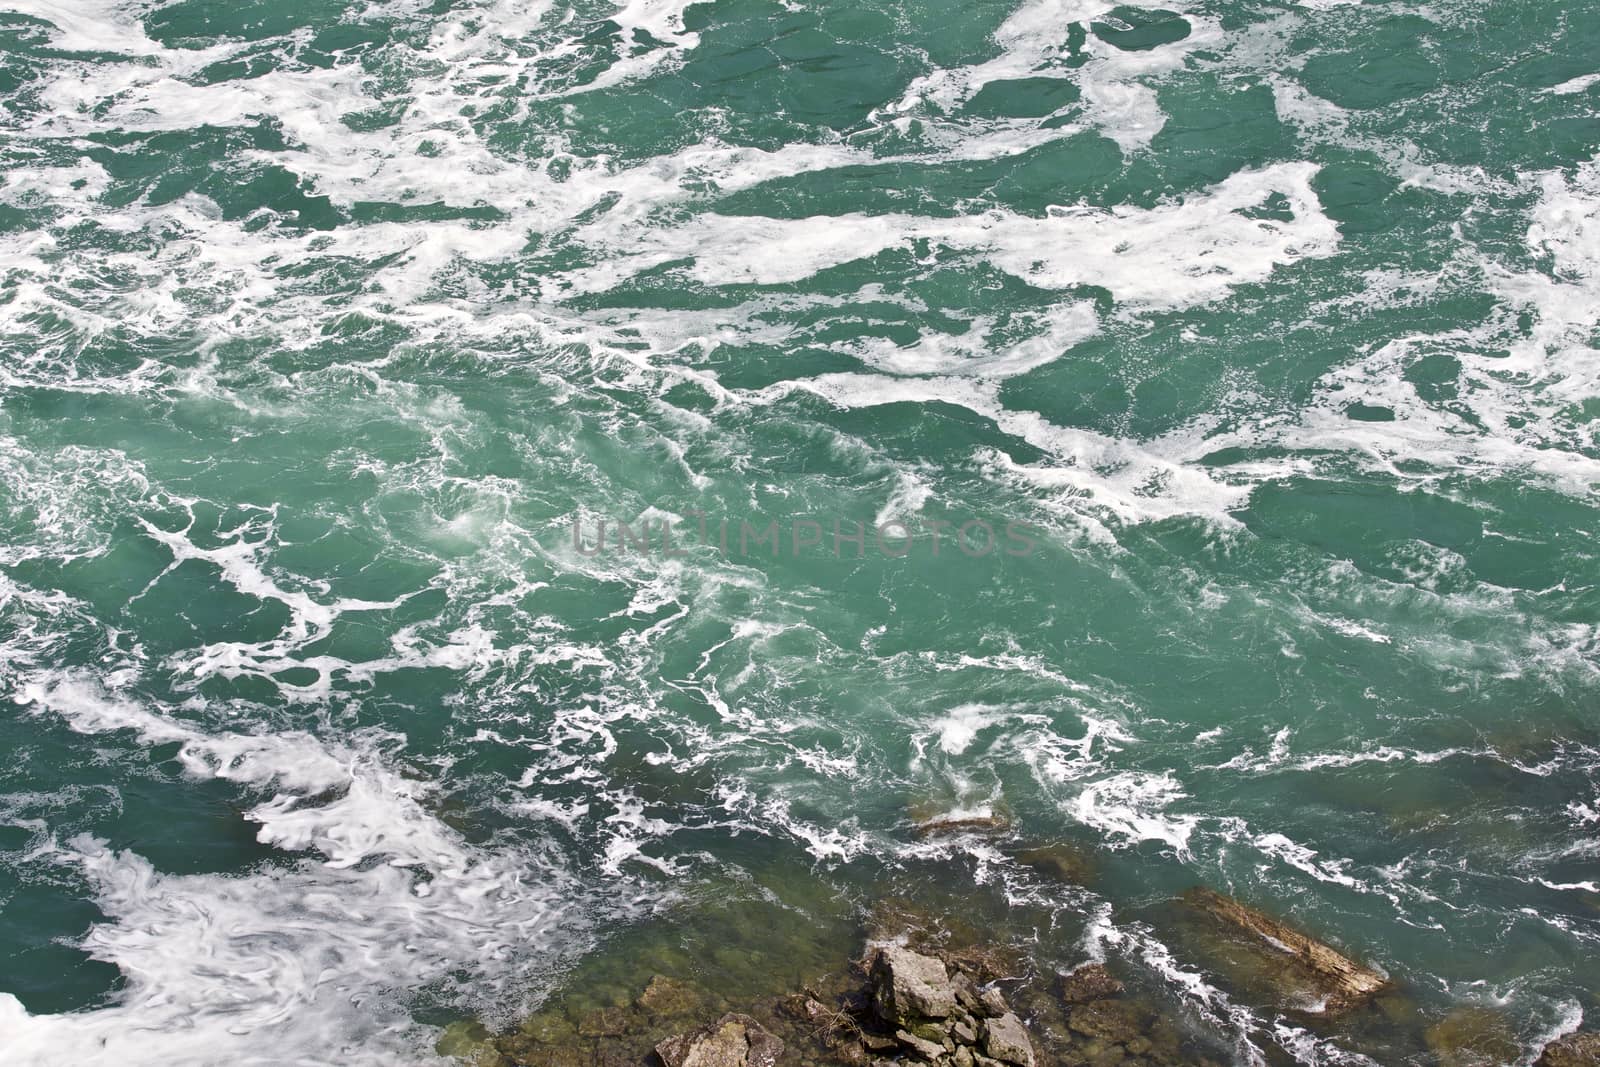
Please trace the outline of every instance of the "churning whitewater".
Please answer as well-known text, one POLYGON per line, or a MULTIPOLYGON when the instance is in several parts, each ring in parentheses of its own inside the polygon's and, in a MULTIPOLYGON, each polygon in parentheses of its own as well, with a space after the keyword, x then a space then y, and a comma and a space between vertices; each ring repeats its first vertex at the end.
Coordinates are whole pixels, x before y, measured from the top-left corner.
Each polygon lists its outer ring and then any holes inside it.
POLYGON ((920 894, 1026 950, 1038 975, 1104 961, 1215 1064, 1533 1064, 1545 1044, 1600 1017, 1600 6, 1515 0, 997 0, 434 1, 0 0, 0 960, 0 1059, 21 1065, 464 1063, 459 1035, 502 1032, 559 1003, 578 1014, 674 963, 733 990, 791 991, 876 904, 920 894), (1269 1000, 1177 915, 1196 885, 1285 918, 1378 969, 1394 992, 1354 1022, 1269 1000), (776 534, 734 553, 704 535, 707 515, 776 534), (1029 551, 967 551, 972 530, 1028 530, 1029 551), (1036 862, 1042 844, 1085 858, 1062 877, 1036 862), (892 528, 905 552, 836 534, 892 528))

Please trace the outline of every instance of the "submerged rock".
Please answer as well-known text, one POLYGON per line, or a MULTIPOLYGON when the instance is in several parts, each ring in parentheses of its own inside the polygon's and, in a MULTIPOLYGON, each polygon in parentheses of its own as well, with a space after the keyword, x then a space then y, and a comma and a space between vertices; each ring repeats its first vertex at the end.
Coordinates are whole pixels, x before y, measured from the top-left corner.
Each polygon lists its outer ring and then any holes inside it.
POLYGON ((1120 994, 1123 990, 1123 984, 1111 974, 1103 964, 1089 963, 1061 975, 1059 992, 1062 1002, 1068 1005, 1080 1004, 1120 994))
POLYGON ((902 1026, 928 1018, 943 1019, 954 1013, 957 1007, 955 991, 945 965, 941 960, 895 945, 879 945, 874 948, 870 968, 874 1006, 880 1019, 887 1024, 902 1026))
POLYGON ((1425 1041, 1440 1067, 1495 1067, 1516 1062, 1521 1056, 1521 1047, 1502 1012, 1485 1007, 1466 1007, 1452 1012, 1425 1032, 1425 1041))
POLYGON ((1150 1014, 1144 1006, 1120 999, 1103 999, 1074 1007, 1068 1017, 1068 1025, 1071 1030, 1093 1040, 1107 1044, 1126 1045, 1142 1036, 1150 1021, 1150 1014))
POLYGON ((675 1016, 689 1014, 701 1005, 703 999, 699 991, 689 983, 658 974, 653 977, 635 1002, 637 1008, 656 1016, 675 1016))
POLYGON ((453 1058, 466 1067, 503 1067, 506 1061, 497 1048, 493 1045, 491 1036, 485 1027, 476 1022, 458 1022, 446 1026, 435 1046, 435 1051, 442 1056, 453 1058))
POLYGON ((1600 1032, 1580 1032, 1567 1035, 1546 1046, 1534 1067, 1600 1067, 1600 1032))
POLYGON ((1014 854, 1018 862, 1039 872, 1064 882, 1085 886, 1094 879, 1095 870, 1094 864, 1084 852, 1075 846, 1062 842, 1026 849, 1014 854))
POLYGON ((699 1030, 669 1038, 655 1046, 655 1053, 666 1067, 773 1067, 784 1048, 783 1041, 766 1030, 751 1016, 730 1012, 710 1025, 699 1030))
POLYGON ((980 815, 968 815, 946 814, 919 820, 913 825, 914 832, 920 837, 951 834, 974 833, 1001 833, 1010 827, 1009 819, 1003 814, 997 812, 980 815))
POLYGON ((1292 977, 1281 979, 1280 984, 1291 988, 1300 984, 1294 978, 1302 979, 1318 1003, 1302 1006, 1304 1010, 1331 1015, 1341 1013, 1366 1001, 1390 985, 1387 976, 1372 968, 1357 963, 1326 944, 1264 913, 1223 894, 1204 888, 1197 888, 1186 894, 1185 901, 1230 929, 1244 933, 1258 950, 1271 955, 1298 973, 1292 977))

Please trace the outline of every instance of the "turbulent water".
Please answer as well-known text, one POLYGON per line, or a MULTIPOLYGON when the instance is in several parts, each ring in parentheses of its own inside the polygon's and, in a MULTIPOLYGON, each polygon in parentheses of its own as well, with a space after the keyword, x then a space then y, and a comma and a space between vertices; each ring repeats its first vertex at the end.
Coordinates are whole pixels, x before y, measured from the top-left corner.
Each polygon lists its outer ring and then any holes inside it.
POLYGON ((1047 962, 1113 955, 1239 1062, 1373 1063, 1384 1055, 1233 994, 1162 922, 1164 900, 1202 883, 1294 920, 1393 975, 1425 1021, 1467 1004, 1503 1010, 1530 1062, 1544 1040, 1595 1016, 1600 955, 1600 5, 1549 0, 1196 0, 553 2, 0 0, 0 959, 0 1039, 8 1064, 424 1063, 450 1019, 510 1019, 584 963, 700 900, 789 895, 855 902, 936 876, 950 892, 1050 916, 1037 939, 1047 962), (1013 846, 1067 838, 1096 853, 1103 873, 1086 890, 1045 879, 1013 860, 1013 846), (1008 819, 1003 835, 917 836, 929 812, 1008 819))

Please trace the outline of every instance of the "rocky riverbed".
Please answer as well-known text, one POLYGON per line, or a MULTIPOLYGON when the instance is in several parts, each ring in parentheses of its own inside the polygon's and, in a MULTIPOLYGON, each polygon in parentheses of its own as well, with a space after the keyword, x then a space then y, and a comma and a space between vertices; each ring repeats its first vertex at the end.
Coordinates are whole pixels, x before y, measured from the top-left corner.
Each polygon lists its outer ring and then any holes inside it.
MULTIPOLYGON (((829 967, 825 951, 838 943, 838 930, 785 956, 768 931, 743 928, 733 952, 712 952, 697 967, 694 955, 652 956, 640 964, 678 961, 677 973, 641 973, 626 995, 579 990, 552 996, 539 1010, 497 1033, 464 1022, 448 1029, 439 1050, 475 1067, 1055 1067, 1219 1067, 1244 1060, 1216 1034, 1148 992, 1120 962, 1084 959, 1066 968, 1040 968, 1025 943, 1005 936, 990 940, 972 923, 897 899, 872 908, 858 921, 852 950, 829 967)), ((1200 932, 1188 944, 1255 1003, 1310 1026, 1339 1024, 1347 1035, 1384 1028, 1391 1052, 1365 1062, 1453 1067, 1509 1066, 1524 1056, 1506 1017, 1489 1007, 1469 1006, 1439 1019, 1427 1020, 1386 975, 1263 911, 1211 890, 1195 890, 1174 905, 1200 932)), ((1535 1067, 1600 1066, 1600 1035, 1579 1032, 1550 1043, 1535 1067)))

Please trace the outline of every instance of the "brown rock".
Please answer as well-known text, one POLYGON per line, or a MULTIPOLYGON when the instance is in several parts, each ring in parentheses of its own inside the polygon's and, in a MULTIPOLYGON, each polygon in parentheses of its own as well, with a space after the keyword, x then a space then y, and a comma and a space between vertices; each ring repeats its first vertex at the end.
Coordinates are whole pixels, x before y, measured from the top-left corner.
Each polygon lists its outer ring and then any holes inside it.
POLYGON ((860 1041, 850 1041, 837 1046, 833 1051, 835 1060, 846 1067, 865 1067, 868 1061, 868 1056, 865 1048, 860 1041))
POLYGON ((1079 1004, 1120 994, 1124 987, 1101 963, 1088 963, 1060 976, 1060 998, 1066 1005, 1079 1004))
POLYGON ((703 1029, 670 1038, 655 1046, 655 1053, 666 1067, 773 1067, 784 1047, 783 1042, 748 1015, 729 1013, 703 1029))
POLYGON ((1388 977, 1373 969, 1359 964, 1318 940, 1230 897, 1205 888, 1198 888, 1185 895, 1187 902, 1226 926, 1248 935, 1260 950, 1278 955, 1309 979, 1321 1002, 1316 1010, 1329 1015, 1340 1013, 1358 1005, 1389 986, 1388 977))
POLYGON ((838 1016, 839 1012, 825 1004, 809 993, 800 993, 785 998, 781 1004, 783 1011, 792 1017, 815 1026, 823 1026, 838 1016))
POLYGON ((1600 1032, 1581 1032, 1567 1035, 1546 1046, 1534 1067, 1600 1067, 1600 1032))
POLYGON ((912 828, 918 837, 972 833, 1002 833, 1010 826, 1009 819, 1003 814, 996 813, 988 815, 974 816, 940 815, 917 821, 912 828))

